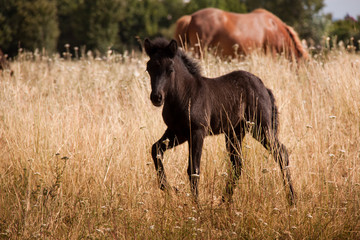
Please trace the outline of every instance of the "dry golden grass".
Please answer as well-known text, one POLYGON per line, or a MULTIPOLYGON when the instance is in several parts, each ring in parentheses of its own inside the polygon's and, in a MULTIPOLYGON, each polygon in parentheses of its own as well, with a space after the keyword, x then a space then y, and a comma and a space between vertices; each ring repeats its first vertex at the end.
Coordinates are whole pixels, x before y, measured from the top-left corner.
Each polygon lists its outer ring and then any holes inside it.
POLYGON ((0 75, 0 239, 170 239, 356 239, 360 237, 360 56, 339 51, 297 67, 281 57, 277 59, 255 54, 242 61, 224 62, 210 55, 202 61, 204 76, 216 76, 238 69, 247 70, 259 76, 274 93, 280 113, 280 139, 289 149, 291 170, 298 201, 295 208, 288 205, 278 166, 270 154, 257 142, 247 135, 243 146, 244 164, 242 175, 235 191, 233 204, 218 205, 218 198, 222 195, 229 165, 223 136, 207 137, 204 147, 201 169, 199 205, 195 205, 191 200, 187 173, 187 144, 166 152, 164 164, 170 183, 180 189, 180 194, 167 194, 158 190, 155 172, 150 154, 151 145, 160 137, 165 129, 161 116, 161 109, 153 107, 149 99, 150 89, 149 78, 145 70, 146 57, 140 55, 107 61, 83 60, 79 61, 43 60, 29 61, 21 59, 12 63, 15 76, 0 75))

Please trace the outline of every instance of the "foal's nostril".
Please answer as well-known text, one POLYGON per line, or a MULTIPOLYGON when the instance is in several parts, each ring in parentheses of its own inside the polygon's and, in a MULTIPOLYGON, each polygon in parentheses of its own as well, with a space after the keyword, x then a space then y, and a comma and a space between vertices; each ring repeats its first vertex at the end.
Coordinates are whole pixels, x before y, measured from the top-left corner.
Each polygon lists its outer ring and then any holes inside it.
POLYGON ((162 100, 163 100, 162 94, 156 93, 151 93, 150 98, 152 102, 155 106, 160 106, 162 104, 162 100))

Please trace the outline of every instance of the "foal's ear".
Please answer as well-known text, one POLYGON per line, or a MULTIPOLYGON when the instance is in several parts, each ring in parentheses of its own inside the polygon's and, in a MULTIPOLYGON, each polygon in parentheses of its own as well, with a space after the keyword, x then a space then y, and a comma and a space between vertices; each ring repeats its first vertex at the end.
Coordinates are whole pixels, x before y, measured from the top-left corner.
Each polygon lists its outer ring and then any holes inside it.
POLYGON ((146 52, 149 57, 153 52, 153 45, 149 39, 147 37, 144 41, 145 52, 146 52))
POLYGON ((169 53, 170 53, 172 59, 175 55, 176 55, 178 47, 177 42, 175 40, 171 40, 171 41, 168 46, 167 48, 169 49, 169 53))

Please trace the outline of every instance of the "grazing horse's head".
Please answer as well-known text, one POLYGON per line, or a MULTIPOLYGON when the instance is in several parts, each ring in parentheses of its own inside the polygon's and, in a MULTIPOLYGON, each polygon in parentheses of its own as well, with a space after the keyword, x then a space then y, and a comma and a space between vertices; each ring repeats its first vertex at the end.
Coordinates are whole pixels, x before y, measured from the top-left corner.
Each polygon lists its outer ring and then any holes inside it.
POLYGON ((159 107, 163 105, 165 98, 167 88, 172 79, 175 77, 174 68, 174 58, 178 50, 177 41, 173 40, 169 42, 163 39, 155 39, 153 42, 148 39, 145 39, 144 44, 145 50, 150 59, 147 64, 147 70, 150 76, 151 80, 151 86, 152 90, 151 93, 150 98, 154 106, 159 107))

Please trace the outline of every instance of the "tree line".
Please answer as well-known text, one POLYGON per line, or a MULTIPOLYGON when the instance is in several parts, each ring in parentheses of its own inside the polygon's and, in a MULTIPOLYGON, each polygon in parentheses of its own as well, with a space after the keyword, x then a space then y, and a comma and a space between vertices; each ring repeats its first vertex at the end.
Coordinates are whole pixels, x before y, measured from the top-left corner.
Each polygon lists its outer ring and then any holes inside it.
POLYGON ((318 45, 325 34, 336 34, 339 40, 343 38, 359 37, 359 21, 346 19, 333 23, 330 14, 324 14, 320 12, 324 5, 323 0, 195 0, 0 0, 0 48, 11 56, 16 55, 20 48, 29 51, 46 49, 48 54, 65 51, 65 45, 69 44, 70 48, 77 47, 88 50, 95 50, 103 55, 109 49, 121 52, 127 49, 133 49, 139 46, 138 40, 147 37, 164 36, 169 38, 173 36, 174 25, 177 19, 183 15, 192 13, 206 7, 214 7, 233 12, 245 13, 260 7, 264 8, 272 12, 289 25, 294 27, 301 37, 318 45))

